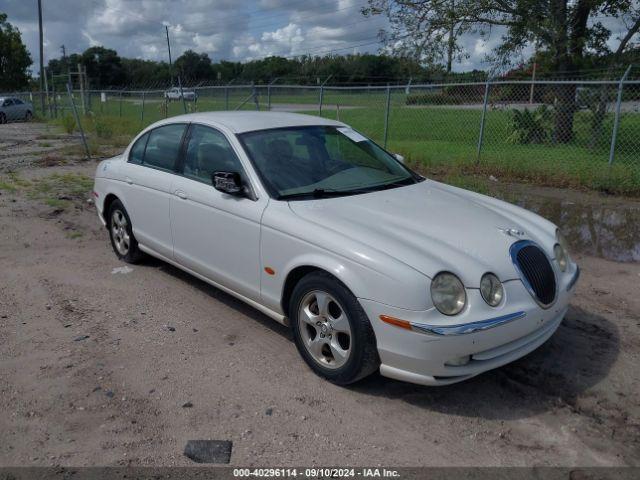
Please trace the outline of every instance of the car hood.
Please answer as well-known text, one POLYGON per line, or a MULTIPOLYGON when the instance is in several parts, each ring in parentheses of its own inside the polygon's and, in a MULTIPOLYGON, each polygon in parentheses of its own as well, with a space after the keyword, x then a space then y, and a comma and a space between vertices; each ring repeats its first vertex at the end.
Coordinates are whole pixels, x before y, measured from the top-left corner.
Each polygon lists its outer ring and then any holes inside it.
POLYGON ((449 271, 458 275, 467 287, 478 288, 482 274, 493 271, 502 281, 519 278, 510 258, 509 248, 516 240, 527 239, 537 242, 549 253, 555 238, 555 226, 537 215, 505 202, 432 181, 427 180, 414 185, 366 194, 308 201, 293 201, 288 204, 293 212, 307 221, 313 222, 340 235, 351 238, 398 260, 431 278, 440 271, 449 271))

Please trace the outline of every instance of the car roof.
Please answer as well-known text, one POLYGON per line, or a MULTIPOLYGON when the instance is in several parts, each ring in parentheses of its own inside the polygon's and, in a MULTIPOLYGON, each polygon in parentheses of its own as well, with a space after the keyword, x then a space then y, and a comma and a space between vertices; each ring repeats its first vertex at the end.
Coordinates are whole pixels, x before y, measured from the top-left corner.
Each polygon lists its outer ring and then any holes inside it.
MULTIPOLYGON (((238 111, 222 111, 218 112, 206 112, 182 115, 159 122, 157 125, 161 124, 179 122, 192 122, 208 124, 214 127, 220 126, 225 127, 235 133, 241 133, 253 131, 277 128, 301 126, 345 126, 341 122, 310 115, 282 112, 238 111)), ((313 105, 308 105, 312 109, 313 105)))

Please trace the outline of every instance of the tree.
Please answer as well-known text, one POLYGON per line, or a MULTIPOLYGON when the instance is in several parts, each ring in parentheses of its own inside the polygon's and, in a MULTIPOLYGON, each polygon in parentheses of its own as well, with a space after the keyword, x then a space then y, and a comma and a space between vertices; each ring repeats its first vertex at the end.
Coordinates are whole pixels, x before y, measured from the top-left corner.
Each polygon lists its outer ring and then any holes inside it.
POLYGON ((207 53, 198 54, 192 50, 188 50, 175 60, 175 66, 180 73, 183 82, 187 81, 190 82, 201 80, 207 80, 212 78, 213 74, 212 63, 207 53))
MULTIPOLYGON (((100 46, 94 46, 84 51, 80 57, 80 61, 86 68, 88 78, 93 82, 97 82, 97 86, 101 88, 120 85, 124 83, 126 76, 121 59, 115 50, 110 49, 100 46)), ((74 70, 76 66, 71 64, 70 68, 74 70)))
POLYGON ((6 91, 17 90, 23 88, 28 84, 30 77, 28 69, 33 62, 29 53, 22 40, 19 30, 11 25, 7 20, 7 15, 0 12, 0 91, 6 91))
POLYGON ((155 83, 163 87, 169 84, 170 78, 169 65, 165 62, 159 62, 148 60, 122 58, 122 65, 126 75, 126 85, 138 87, 149 87, 155 83))
POLYGON ((424 64, 432 66, 445 63, 446 73, 451 73, 454 60, 460 60, 468 55, 459 44, 459 38, 470 30, 471 24, 463 17, 457 16, 457 7, 459 0, 412 1, 408 0, 369 0, 369 7, 362 10, 365 16, 372 15, 386 14, 391 24, 391 32, 381 31, 382 38, 392 53, 413 58, 424 64))
MULTIPOLYGON (((466 29, 485 33, 497 27, 505 30, 501 43, 494 52, 494 60, 499 63, 507 64, 515 53, 536 42, 540 49, 548 51, 552 60, 552 70, 560 77, 580 67, 586 53, 608 51, 607 42, 611 40, 612 33, 602 20, 615 18, 623 24, 623 32, 619 37, 614 52, 620 55, 630 48, 640 29, 640 5, 638 0, 455 0, 450 6, 451 19, 466 29)), ((369 7, 379 13, 396 11, 406 5, 412 6, 416 20, 392 25, 398 35, 404 30, 408 36, 418 36, 437 28, 443 22, 435 17, 433 12, 441 12, 446 0, 369 0, 369 7)), ((555 141, 563 143, 570 142, 573 137, 573 124, 575 109, 575 85, 565 84, 556 89, 557 103, 555 119, 555 141)))

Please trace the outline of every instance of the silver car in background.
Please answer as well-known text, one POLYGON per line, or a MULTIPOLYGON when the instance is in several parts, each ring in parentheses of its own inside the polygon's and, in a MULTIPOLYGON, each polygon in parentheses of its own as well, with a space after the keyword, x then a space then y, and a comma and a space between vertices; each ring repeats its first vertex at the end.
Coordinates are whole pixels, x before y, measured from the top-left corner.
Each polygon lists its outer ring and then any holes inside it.
POLYGON ((0 124, 6 123, 10 121, 22 120, 29 121, 32 119, 34 110, 32 104, 24 101, 16 97, 0 97, 0 124))
POLYGON ((195 91, 191 90, 181 89, 178 87, 174 87, 164 92, 165 98, 169 100, 180 100, 184 97, 185 101, 197 101, 197 95, 195 91))

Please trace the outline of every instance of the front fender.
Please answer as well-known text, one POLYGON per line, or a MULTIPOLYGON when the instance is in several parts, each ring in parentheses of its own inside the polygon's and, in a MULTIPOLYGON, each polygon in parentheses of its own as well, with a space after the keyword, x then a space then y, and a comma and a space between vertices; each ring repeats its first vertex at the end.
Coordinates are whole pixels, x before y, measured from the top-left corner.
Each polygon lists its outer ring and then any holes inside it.
POLYGON ((281 301, 286 280, 290 272, 299 267, 314 267, 329 272, 346 285, 356 297, 371 300, 409 310, 427 310, 431 305, 428 277, 388 255, 359 245, 354 245, 348 239, 332 239, 324 237, 329 233, 318 230, 312 223, 304 222, 296 226, 292 221, 293 215, 286 206, 276 205, 272 202, 267 209, 263 218, 261 241, 261 293, 263 302, 273 310, 282 312, 281 301), (266 266, 273 270, 275 274, 265 273, 266 266))

